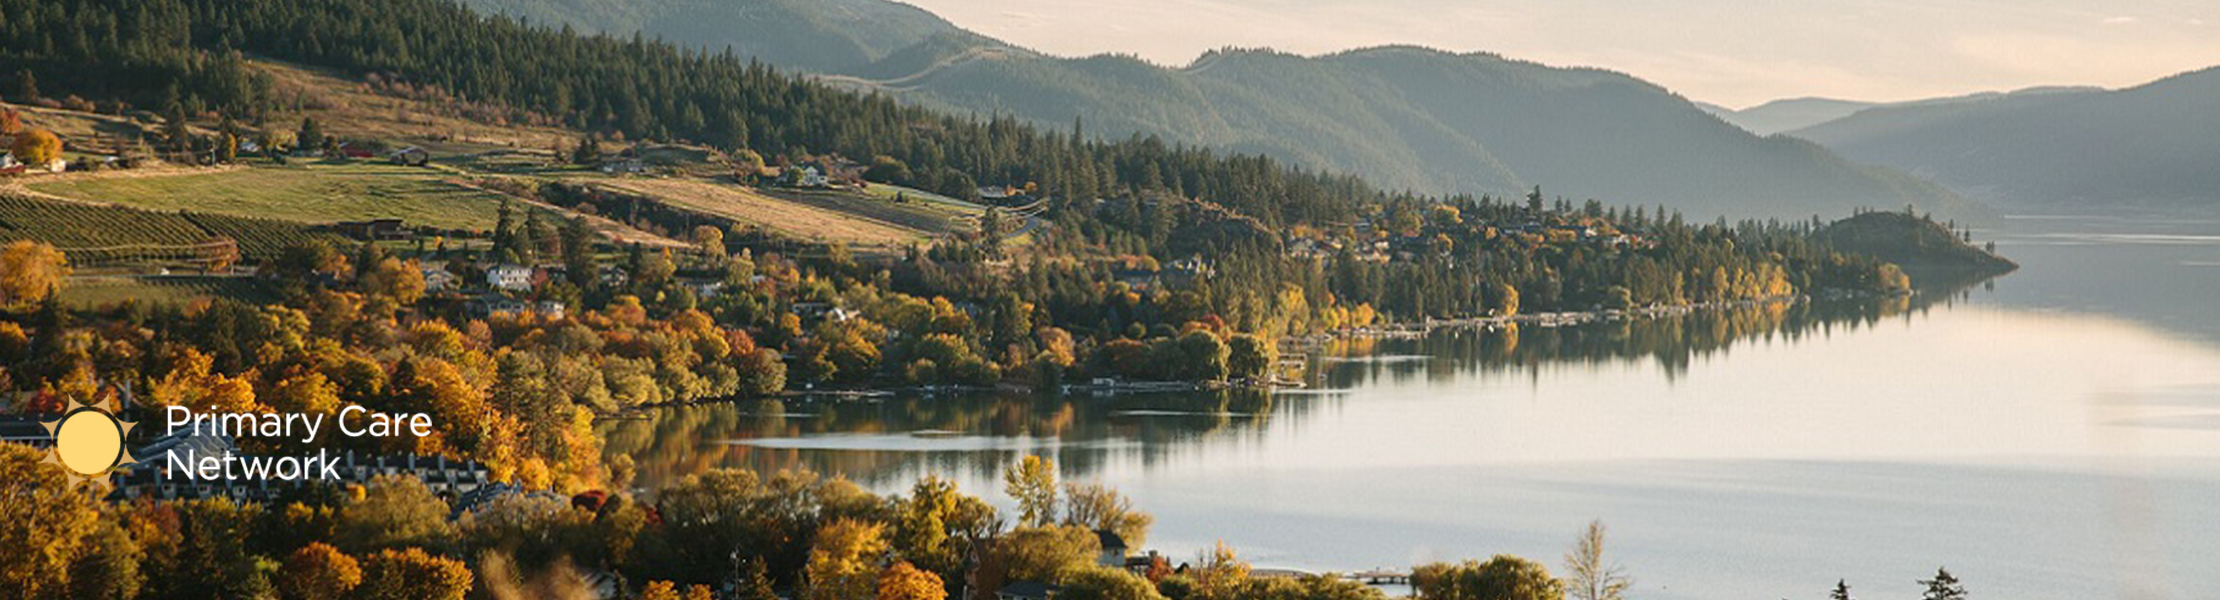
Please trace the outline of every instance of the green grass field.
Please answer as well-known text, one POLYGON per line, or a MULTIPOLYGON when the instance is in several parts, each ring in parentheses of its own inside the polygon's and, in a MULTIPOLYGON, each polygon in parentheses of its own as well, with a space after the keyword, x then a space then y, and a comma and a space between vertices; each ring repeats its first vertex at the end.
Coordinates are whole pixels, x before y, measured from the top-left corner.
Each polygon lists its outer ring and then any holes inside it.
POLYGON ((950 197, 912 188, 879 183, 869 183, 867 192, 876 197, 890 201, 894 200, 898 195, 924 206, 948 211, 958 214, 975 214, 984 210, 984 206, 950 197))
POLYGON ((447 183, 443 172, 364 161, 350 163, 295 163, 287 166, 265 165, 223 172, 151 177, 123 177, 35 183, 28 186, 37 191, 74 199, 118 204, 162 211, 182 210, 313 223, 400 217, 408 224, 454 229, 490 230, 497 219, 499 197, 447 183))
MULTIPOLYGON (((223 237, 236 241, 243 256, 253 261, 274 257, 286 246, 323 235, 300 223, 229 215, 152 210, 0 195, 0 241, 23 239, 49 243, 68 251, 125 246, 188 246, 223 237)), ((81 255, 76 260, 91 258, 81 255)))
POLYGON ((243 277, 164 276, 160 277, 97 277, 73 278, 67 281, 60 292, 59 300, 65 305, 77 308, 97 308, 132 300, 145 304, 167 304, 184 303, 203 298, 223 297, 252 302, 274 302, 276 294, 264 281, 243 277))

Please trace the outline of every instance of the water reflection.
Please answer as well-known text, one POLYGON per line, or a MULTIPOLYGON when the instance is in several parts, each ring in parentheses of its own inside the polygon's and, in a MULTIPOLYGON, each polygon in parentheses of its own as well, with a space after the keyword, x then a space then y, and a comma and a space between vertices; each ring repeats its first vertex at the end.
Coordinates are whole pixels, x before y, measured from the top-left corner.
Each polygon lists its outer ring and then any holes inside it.
POLYGON ((1002 467, 1022 453, 1054 454, 1068 477, 1089 477, 1115 461, 1145 468, 1173 460, 1201 445, 1232 446, 1261 443, 1274 421, 1301 422, 1316 412, 1338 410, 1350 388, 1418 381, 1446 383, 1478 374, 1529 371, 1540 365, 1655 364, 1671 378, 1685 372, 1692 363, 1748 343, 1788 342, 1847 333, 1959 300, 1964 285, 1904 298, 1858 301, 1777 303, 1643 319, 1606 321, 1572 326, 1445 330, 1419 338, 1339 340, 1312 354, 1312 388, 1275 393, 1253 390, 1147 394, 1086 395, 974 394, 899 397, 872 401, 777 399, 666 408, 600 424, 608 453, 629 455, 637 462, 637 484, 650 489, 709 468, 802 469, 841 474, 873 488, 894 488, 928 472, 962 481, 992 481, 1002 467))

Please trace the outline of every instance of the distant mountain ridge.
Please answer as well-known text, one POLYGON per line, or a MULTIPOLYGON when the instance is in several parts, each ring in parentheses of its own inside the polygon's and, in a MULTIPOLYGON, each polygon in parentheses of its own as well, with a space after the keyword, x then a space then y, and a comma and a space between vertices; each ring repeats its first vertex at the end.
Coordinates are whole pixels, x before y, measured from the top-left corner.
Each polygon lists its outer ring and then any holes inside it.
POLYGON ((1925 176, 1967 195, 1998 206, 2022 209, 2079 211, 2121 209, 2164 212, 2220 210, 2220 67, 2177 75, 2126 89, 2044 88, 1966 101, 1869 108, 1847 117, 1786 133, 1817 142, 1855 160, 1892 167, 1925 176))
POLYGON ((2102 91, 2101 87, 2047 86, 2022 89, 2011 92, 1988 92, 1897 102, 1874 102, 1814 97, 1775 100, 1743 109, 1734 109, 1714 104, 1698 102, 1699 106, 1729 122, 1759 135, 1770 135, 1802 129, 1845 118, 1865 110, 1878 107, 1924 106, 1989 100, 2003 97, 2102 91))
POLYGON ((666 17, 617 19, 589 9, 614 0, 466 0, 471 6, 553 22, 590 24, 617 34, 632 26, 667 39, 714 49, 730 44, 774 64, 813 72, 829 83, 892 94, 909 102, 960 114, 1009 115, 1043 126, 1070 128, 1076 117, 1093 136, 1154 135, 1169 143, 1268 155, 1310 169, 1352 173, 1382 187, 1432 193, 1517 194, 1534 185, 1576 200, 1594 197, 1615 204, 1666 205, 1694 216, 1840 217, 1859 207, 1901 207, 1910 203, 1946 216, 1974 217, 1987 211, 1940 186, 1888 169, 1856 165, 1802 139, 1759 137, 1723 121, 1669 90, 1627 75, 1598 69, 1553 67, 1481 53, 1461 54, 1391 45, 1308 58, 1269 50, 1230 49, 1206 53, 1185 67, 1165 68, 1129 56, 1051 57, 963 30, 913 8, 881 0, 831 0, 816 6, 797 0, 638 0, 624 4, 631 13, 666 17), (723 40, 761 29, 770 15, 792 20, 785 32, 814 31, 830 19, 811 10, 842 14, 882 11, 904 16, 884 23, 857 21, 800 53, 771 42, 723 40), (721 14, 745 14, 752 20, 723 37, 697 35, 721 14), (685 15, 691 29, 666 26, 672 14, 685 15))
POLYGON ((1758 135, 1769 135, 1810 126, 1845 117, 1863 109, 1878 105, 1872 102, 1810 97, 1776 100, 1743 109, 1733 109, 1718 105, 1698 102, 1699 106, 1729 122, 1758 135))

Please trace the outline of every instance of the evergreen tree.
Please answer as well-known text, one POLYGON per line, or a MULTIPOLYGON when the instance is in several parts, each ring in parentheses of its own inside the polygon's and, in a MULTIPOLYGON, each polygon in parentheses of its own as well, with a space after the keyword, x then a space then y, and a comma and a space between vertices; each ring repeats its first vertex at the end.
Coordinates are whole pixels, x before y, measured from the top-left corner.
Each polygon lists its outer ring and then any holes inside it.
POLYGON ((1846 583, 1846 580, 1838 580, 1838 584, 1830 593, 1829 600, 1854 600, 1850 593, 1849 588, 1846 583))
POLYGON ((497 210, 497 222, 491 236, 492 244, 491 253, 497 256, 503 255, 507 251, 513 250, 514 241, 514 227, 511 201, 508 197, 504 196, 497 210))
POLYGON ((1943 568, 1938 568, 1936 575, 1931 579, 1917 581, 1927 587, 1921 600, 1965 600, 1967 596, 1966 590, 1956 577, 1943 568))
POLYGON ((325 136, 319 123, 312 117, 304 117, 302 122, 298 129, 294 144, 297 150, 315 150, 320 148, 325 136))
POLYGON ((573 150, 570 159, 573 164, 582 165, 594 165, 600 162, 602 154, 596 136, 588 135, 581 138, 579 143, 573 150))

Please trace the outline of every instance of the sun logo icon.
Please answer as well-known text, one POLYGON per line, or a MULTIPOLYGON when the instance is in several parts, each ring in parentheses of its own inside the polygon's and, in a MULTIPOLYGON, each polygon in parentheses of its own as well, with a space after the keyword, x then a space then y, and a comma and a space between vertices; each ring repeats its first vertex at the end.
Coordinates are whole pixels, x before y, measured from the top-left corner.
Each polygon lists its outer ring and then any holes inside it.
POLYGON ((113 483, 110 476, 117 468, 137 462, 125 448, 125 437, 136 423, 117 419, 114 398, 110 396, 93 405, 82 404, 72 399, 60 418, 54 421, 41 423, 52 436, 54 444, 49 457, 42 462, 57 464, 69 473, 72 485, 86 481, 104 489, 112 489, 113 483))

